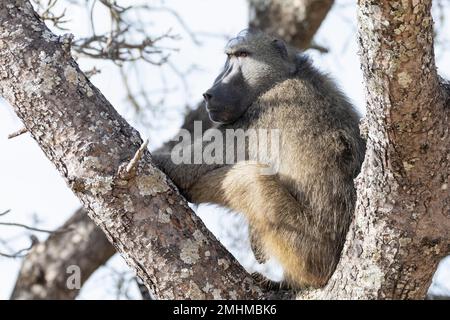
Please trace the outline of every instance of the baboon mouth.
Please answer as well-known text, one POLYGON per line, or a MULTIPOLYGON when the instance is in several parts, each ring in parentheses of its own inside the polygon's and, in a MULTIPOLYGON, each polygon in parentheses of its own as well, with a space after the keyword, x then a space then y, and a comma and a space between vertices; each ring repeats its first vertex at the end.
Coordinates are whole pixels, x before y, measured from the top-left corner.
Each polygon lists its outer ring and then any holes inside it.
POLYGON ((221 108, 215 108, 207 107, 207 111, 210 112, 216 112, 216 113, 221 111, 221 108))
POLYGON ((228 113, 221 109, 215 109, 211 110, 208 110, 209 117, 213 122, 222 123, 228 123, 233 120, 233 117, 228 113))
POLYGON ((222 118, 227 115, 225 114, 227 113, 222 112, 224 111, 218 110, 208 110, 209 114, 211 118, 217 118, 215 119, 222 118))

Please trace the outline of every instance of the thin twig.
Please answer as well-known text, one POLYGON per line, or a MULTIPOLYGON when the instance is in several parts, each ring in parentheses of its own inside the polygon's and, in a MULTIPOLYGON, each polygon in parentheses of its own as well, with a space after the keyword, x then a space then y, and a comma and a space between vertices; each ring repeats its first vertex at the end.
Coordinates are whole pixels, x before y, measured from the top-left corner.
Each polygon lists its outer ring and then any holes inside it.
POLYGON ((32 227, 28 226, 24 224, 9 222, 0 222, 0 225, 5 226, 12 226, 25 228, 25 229, 38 232, 48 233, 50 234, 67 232, 72 230, 72 228, 68 228, 59 230, 49 230, 32 227))
POLYGON ((24 251, 28 249, 29 251, 28 247, 27 249, 23 249, 17 252, 12 254, 8 254, 1 252, 0 251, 0 256, 8 258, 22 258, 27 254, 20 254, 24 251))
POLYGON ((8 139, 11 139, 23 134, 27 132, 28 131, 25 127, 21 129, 8 135, 8 139))
POLYGON ((1 213, 0 212, 0 216, 3 216, 7 214, 12 210, 9 209, 5 211, 1 213))
POLYGON ((141 7, 151 11, 163 11, 167 12, 173 16, 178 22, 180 26, 184 29, 195 45, 200 46, 202 45, 202 43, 197 37, 195 33, 189 28, 187 24, 179 14, 174 10, 170 8, 166 7, 158 7, 146 5, 142 5, 141 7))
POLYGON ((145 141, 136 152, 133 158, 131 159, 126 168, 126 173, 131 173, 132 169, 133 171, 137 165, 143 154, 146 149, 149 142, 149 139, 146 139, 145 141))
POLYGON ((10 254, 0 252, 0 256, 2 256, 8 258, 21 258, 25 256, 27 254, 22 254, 23 252, 27 252, 37 243, 33 241, 32 242, 29 247, 25 248, 22 249, 14 253, 10 254))

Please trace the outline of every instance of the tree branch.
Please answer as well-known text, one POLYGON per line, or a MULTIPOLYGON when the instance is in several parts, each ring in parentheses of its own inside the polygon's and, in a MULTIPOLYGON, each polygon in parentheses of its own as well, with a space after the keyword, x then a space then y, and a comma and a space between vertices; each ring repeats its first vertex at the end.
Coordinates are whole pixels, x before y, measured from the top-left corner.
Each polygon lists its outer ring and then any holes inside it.
MULTIPOLYGON (((36 258, 38 251, 34 250, 26 257, 22 269, 19 275, 13 297, 19 298, 26 297, 35 299, 40 298, 55 299, 59 296, 63 296, 67 298, 74 298, 79 291, 70 290, 58 284, 55 289, 50 287, 54 285, 53 281, 44 283, 49 288, 41 288, 45 286, 42 284, 37 296, 29 289, 33 287, 33 283, 36 279, 32 277, 28 277, 28 271, 23 269, 26 265, 45 274, 55 269, 56 263, 61 269, 58 273, 64 273, 66 266, 73 264, 79 265, 83 274, 88 276, 98 267, 104 263, 115 251, 108 241, 99 241, 104 235, 86 215, 77 223, 72 223, 70 227, 74 229, 73 237, 82 233, 87 243, 84 245, 69 246, 65 244, 69 241, 63 237, 50 236, 42 246, 50 248, 55 252, 71 250, 66 262, 66 256, 56 256, 45 253, 48 249, 40 250, 39 253, 42 257, 36 258), (84 253, 82 252, 88 247, 88 256, 91 254, 89 248, 97 248, 98 252, 105 258, 101 259, 82 259, 84 253), (58 290, 64 291, 59 295, 58 290), (32 267, 33 262, 38 264, 32 267), (76 261, 79 257, 80 261, 76 261)), ((298 25, 303 27, 294 29, 298 32, 291 37, 297 40, 295 44, 303 48, 299 43, 309 44, 319 26, 331 6, 332 1, 328 1, 331 4, 323 3, 323 8, 328 7, 327 12, 320 10, 321 14, 305 14, 297 17, 298 25)), ((212 126, 212 122, 210 121, 202 101, 197 106, 185 115, 184 122, 181 128, 193 133, 193 125, 195 121, 202 121, 202 129, 206 130, 212 126)), ((169 152, 178 141, 167 141, 162 147, 158 149, 158 152, 169 152)), ((278 28, 288 28, 279 33, 287 35, 288 31, 293 29, 287 24, 279 24, 279 21, 271 20, 272 25, 278 25, 278 28)), ((259 14, 251 16, 250 25, 255 25, 257 19, 264 20, 259 14)), ((305 4, 309 11, 312 7, 305 4)), ((75 218, 73 216, 66 224, 75 218)), ((273 4, 270 8, 276 8, 273 4)), ((84 284, 84 277, 81 283, 84 284)))
POLYGON ((19 130, 12 133, 8 135, 8 139, 11 139, 21 135, 27 132, 27 129, 25 128, 23 128, 19 130))
POLYGON ((306 49, 310 47, 312 39, 334 3, 334 0, 308 0, 296 1, 274 0, 269 1, 257 0, 249 0, 250 8, 250 26, 279 36, 292 45, 300 49, 306 49))
POLYGON ((367 106, 366 126, 368 130, 367 150, 361 173, 357 179, 358 197, 356 212, 339 265, 324 290, 312 291, 301 297, 353 299, 424 299, 438 263, 450 250, 449 184, 450 168, 448 145, 450 145, 448 110, 445 105, 446 97, 439 82, 434 61, 432 20, 430 9, 432 0, 375 2, 368 0, 359 0, 358 12, 360 56, 366 86, 367 106))

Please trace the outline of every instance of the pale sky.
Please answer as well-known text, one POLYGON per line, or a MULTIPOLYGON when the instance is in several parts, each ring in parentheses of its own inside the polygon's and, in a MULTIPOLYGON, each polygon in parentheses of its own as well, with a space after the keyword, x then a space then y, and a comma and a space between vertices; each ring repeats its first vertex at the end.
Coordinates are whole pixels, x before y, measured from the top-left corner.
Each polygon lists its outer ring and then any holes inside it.
MULTIPOLYGON (((116 69, 109 63, 94 63, 101 70, 101 74, 91 79, 125 118, 140 131, 143 137, 150 137, 150 146, 157 146, 173 135, 180 125, 180 112, 186 104, 194 104, 201 99, 201 93, 209 87, 224 62, 223 47, 226 41, 221 37, 205 36, 206 33, 232 36, 247 26, 248 14, 246 0, 221 1, 217 0, 165 0, 164 6, 175 9, 192 32, 199 33, 198 39, 202 45, 196 45, 175 18, 165 11, 158 11, 140 18, 151 23, 148 33, 156 35, 172 29, 172 33, 181 35, 181 40, 170 42, 166 45, 180 49, 171 55, 171 62, 182 72, 189 70, 192 65, 196 65, 196 71, 187 74, 186 87, 168 65, 160 69, 146 66, 140 67, 138 77, 146 87, 157 90, 162 88, 164 80, 173 91, 166 95, 163 107, 163 117, 156 119, 159 127, 151 129, 136 122, 124 98, 125 94, 116 69)), ((6 139, 8 134, 22 128, 21 124, 9 105, 0 101, 0 212, 11 208, 11 213, 4 217, 0 217, 0 221, 11 221, 30 224, 34 213, 39 219, 41 228, 54 229, 63 223, 80 205, 78 200, 67 187, 61 177, 33 140, 27 134, 11 140, 6 139)), ((320 29, 315 39, 317 43, 330 49, 329 54, 309 53, 316 66, 332 75, 360 111, 364 114, 364 96, 356 42, 356 22, 354 1, 337 0, 335 6, 320 29)), ((207 225, 245 266, 253 265, 253 261, 243 249, 247 244, 237 247, 230 237, 236 225, 242 228, 239 218, 231 218, 222 210, 200 205, 197 211, 207 225)), ((116 299, 114 288, 115 273, 111 272, 111 267, 122 272, 128 269, 117 255, 108 265, 95 273, 82 290, 79 299, 116 299)), ((20 260, 0 258, 0 299, 8 299, 20 266, 20 260)), ((72 20, 68 26, 77 38, 88 33, 89 29, 85 10, 72 7, 68 15, 72 20)), ((29 240, 20 229, 0 226, 0 239, 7 240, 11 247, 18 250, 29 245, 29 240)), ((450 60, 443 44, 436 47, 437 61, 441 75, 450 75, 450 60)), ((439 287, 450 294, 450 262, 447 267, 439 271, 439 287)), ((97 11, 96 18, 98 31, 109 24, 105 12, 97 11)), ((83 59, 79 61, 82 69, 87 69, 94 64, 83 59)), ((141 298, 136 290, 130 290, 131 298, 141 298)), ((156 6, 162 1, 146 1, 156 6)), ((136 1, 117 1, 129 5, 136 1)), ((46 234, 37 234, 40 239, 45 239, 46 234)), ((445 21, 445 30, 449 30, 449 23, 445 21)), ((156 93, 155 102, 159 98, 156 93)))

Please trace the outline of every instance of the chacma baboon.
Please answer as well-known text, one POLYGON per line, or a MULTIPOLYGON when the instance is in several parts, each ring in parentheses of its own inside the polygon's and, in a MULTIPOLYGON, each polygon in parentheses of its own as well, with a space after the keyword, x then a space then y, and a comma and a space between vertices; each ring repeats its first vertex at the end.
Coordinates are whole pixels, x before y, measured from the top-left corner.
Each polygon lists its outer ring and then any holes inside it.
MULTIPOLYGON (((273 257, 283 266, 285 283, 294 288, 325 285, 336 266, 353 213, 356 195, 353 180, 359 172, 365 151, 365 142, 360 136, 358 125, 359 118, 353 107, 332 81, 313 67, 309 59, 296 50, 288 47, 280 40, 257 31, 245 30, 227 44, 225 51, 227 57, 225 66, 211 88, 203 94, 210 118, 225 137, 227 129, 279 129, 279 152, 261 155, 257 144, 245 144, 246 160, 233 163, 174 163, 168 154, 154 154, 154 160, 167 175, 171 178, 188 200, 194 203, 214 203, 244 214, 248 220, 255 254, 260 257, 273 257), (263 174, 261 169, 269 166, 276 168, 275 174, 263 174)), ((207 146, 212 141, 201 142, 207 146)))

